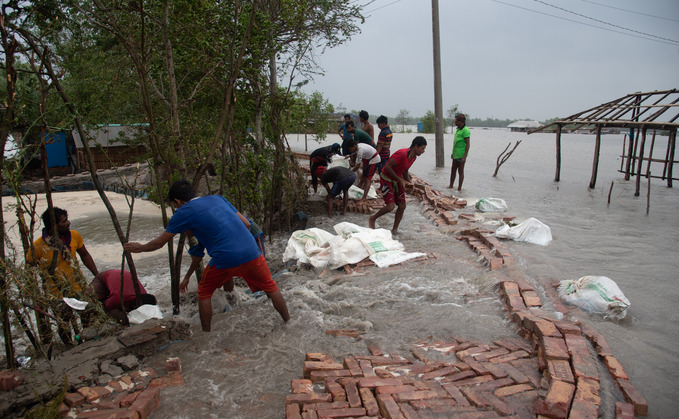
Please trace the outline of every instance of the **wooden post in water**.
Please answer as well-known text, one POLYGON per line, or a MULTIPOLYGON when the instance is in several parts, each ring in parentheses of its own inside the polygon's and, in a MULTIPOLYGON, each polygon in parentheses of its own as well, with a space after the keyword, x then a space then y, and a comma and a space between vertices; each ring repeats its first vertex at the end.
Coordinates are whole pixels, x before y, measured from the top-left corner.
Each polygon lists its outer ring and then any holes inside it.
POLYGON ((637 168, 636 175, 637 177, 636 181, 635 196, 640 196, 640 183, 641 171, 643 162, 644 148, 646 136, 646 127, 643 127, 641 137, 639 143, 639 152, 637 168))
POLYGON ((623 141, 623 145, 622 149, 621 158, 620 172, 623 172, 623 168, 625 152, 627 136, 627 134, 624 134, 623 141))
POLYGON ((648 181, 647 192, 647 201, 646 212, 647 216, 649 214, 650 206, 650 195, 651 183, 651 179, 650 172, 648 172, 648 176, 647 177, 648 181))
POLYGON ((556 164, 555 181, 560 181, 561 154, 561 139, 562 125, 557 123, 556 140, 556 164))
POLYGON ((596 134, 596 140, 594 154, 592 172, 591 180, 590 181, 589 188, 592 189, 595 187, 597 177, 598 167, 600 152, 601 140, 601 136, 602 126, 598 124, 596 134))
POLYGON ((611 181, 611 184, 608 195, 608 204, 606 205, 610 205, 612 190, 614 185, 614 181, 611 181))
POLYGON ((670 163, 668 167, 667 177, 668 181, 668 187, 672 187, 672 183, 673 169, 674 160, 676 144, 676 136, 677 132, 676 128, 671 131, 669 140, 671 145, 670 144, 671 149, 669 159, 670 163))
POLYGON ((649 151, 649 155, 648 159, 646 175, 649 179, 650 177, 650 166, 652 162, 652 158, 655 141, 656 135, 656 130, 653 130, 653 134, 651 143, 649 151))
POLYGON ((669 161, 670 156, 670 152, 672 141, 671 142, 672 135, 671 131, 668 136, 668 139, 666 153, 661 179, 664 180, 666 179, 669 161))

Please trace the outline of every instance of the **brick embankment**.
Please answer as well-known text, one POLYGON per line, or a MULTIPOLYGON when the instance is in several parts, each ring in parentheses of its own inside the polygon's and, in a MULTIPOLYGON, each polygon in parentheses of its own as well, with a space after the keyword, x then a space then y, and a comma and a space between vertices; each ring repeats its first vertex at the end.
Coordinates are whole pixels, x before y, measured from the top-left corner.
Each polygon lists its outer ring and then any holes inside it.
MULTIPOLYGON (((329 354, 307 353, 302 378, 292 380, 291 393, 286 398, 286 418, 343 418, 347 417, 402 418, 431 418, 452 417, 485 418, 498 417, 597 418, 600 413, 615 411, 615 418, 630 418, 647 415, 648 403, 634 387, 602 335, 589 327, 575 322, 555 319, 557 313, 545 311, 539 294, 529 283, 503 276, 498 283, 499 296, 520 337, 484 343, 456 337, 445 341, 422 341, 415 344, 410 355, 386 354, 376 347, 368 346, 371 355, 354 355, 337 362, 329 354), (601 399, 599 366, 606 372, 625 400, 601 399)), ((452 211, 465 206, 457 200, 445 196, 416 178, 409 191, 423 201, 426 213, 438 227, 457 226, 447 232, 455 233, 482 257, 489 269, 498 270, 514 263, 514 258, 505 246, 489 232, 473 226, 474 215, 467 214, 454 215, 452 211)), ((545 290, 556 311, 566 314, 570 310, 560 303, 553 289, 545 290)), ((334 335, 360 338, 359 334, 343 331, 327 331, 334 335)))

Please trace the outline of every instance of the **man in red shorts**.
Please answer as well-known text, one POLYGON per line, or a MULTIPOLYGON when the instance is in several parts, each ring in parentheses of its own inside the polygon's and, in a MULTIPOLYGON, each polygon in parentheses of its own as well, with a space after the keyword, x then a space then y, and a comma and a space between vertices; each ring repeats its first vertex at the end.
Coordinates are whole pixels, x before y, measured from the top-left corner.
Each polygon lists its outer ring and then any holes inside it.
POLYGON ((376 220, 380 217, 392 211, 396 205, 397 208, 391 233, 396 235, 406 206, 405 195, 405 186, 406 182, 410 182, 410 177, 408 170, 412 165, 418 156, 424 153, 427 145, 426 138, 419 136, 413 139, 410 148, 406 149, 401 149, 392 154, 384 167, 380 177, 380 184, 385 204, 378 212, 369 218, 369 227, 374 229, 376 220))
MULTIPOLYGON (((203 331, 210 331, 212 314, 211 298, 216 289, 226 285, 228 290, 233 287, 233 278, 237 276, 244 279, 253 293, 257 291, 264 291, 271 300, 274 307, 286 323, 290 318, 285 300, 272 277, 265 259, 249 230, 250 224, 246 217, 236 210, 223 196, 211 195, 204 197, 196 197, 191 184, 185 180, 179 180, 171 186, 168 196, 170 201, 177 208, 165 231, 158 237, 145 244, 135 243, 126 243, 123 249, 134 253, 154 251, 162 247, 178 233, 190 231, 200 243, 188 251, 193 256, 203 257, 206 249, 211 258, 198 286, 199 312, 203 331)), ((181 282, 184 289, 189 282, 181 282)))

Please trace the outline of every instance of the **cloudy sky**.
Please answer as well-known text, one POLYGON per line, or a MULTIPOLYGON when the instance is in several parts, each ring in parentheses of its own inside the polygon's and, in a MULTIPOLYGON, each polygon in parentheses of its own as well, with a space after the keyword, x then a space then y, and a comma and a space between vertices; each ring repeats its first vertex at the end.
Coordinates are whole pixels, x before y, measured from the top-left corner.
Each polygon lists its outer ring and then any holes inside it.
MULTIPOLYGON (((480 118, 544 120, 555 117, 565 117, 634 92, 679 88, 679 0, 439 0, 443 103, 444 111, 457 103, 461 112, 480 118)), ((303 88, 304 92, 320 91, 339 111, 368 109, 372 121, 381 114, 394 117, 402 109, 408 110, 411 116, 421 116, 434 108, 432 40, 432 5, 430 0, 356 0, 365 5, 364 13, 367 17, 361 33, 344 45, 325 52, 318 60, 325 72, 303 88)))

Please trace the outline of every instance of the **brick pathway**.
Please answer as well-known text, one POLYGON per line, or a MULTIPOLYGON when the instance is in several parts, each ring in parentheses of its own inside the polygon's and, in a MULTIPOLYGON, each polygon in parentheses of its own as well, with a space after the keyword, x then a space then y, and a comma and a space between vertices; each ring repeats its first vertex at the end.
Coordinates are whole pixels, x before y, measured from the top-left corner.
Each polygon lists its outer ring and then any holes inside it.
MULTIPOLYGON (((445 341, 419 341, 407 355, 386 354, 376 347, 368 347, 370 355, 348 357, 337 363, 329 354, 307 353, 302 378, 292 380, 291 393, 286 398, 285 415, 290 419, 366 417, 401 418, 483 418, 502 417, 597 418, 601 410, 614 411, 616 418, 632 418, 636 415, 647 415, 648 403, 634 387, 602 335, 590 328, 572 322, 554 319, 541 308, 543 304, 536 290, 524 281, 516 281, 499 274, 498 290, 510 320, 515 324, 519 337, 485 343, 456 338, 445 341), (602 406, 598 368, 602 364, 626 401, 608 401, 615 406, 602 406)), ((443 195, 418 178, 408 192, 422 200, 425 206, 424 211, 438 227, 457 226, 454 231, 480 256, 490 270, 499 270, 515 262, 509 251, 491 233, 471 225, 466 229, 459 229, 458 221, 473 221, 473 214, 453 215, 456 209, 464 207, 466 203, 443 195)), ((553 290, 545 290, 558 312, 567 313, 569 309, 561 304, 553 290)), ((371 213, 376 204, 368 203, 363 206, 352 206, 353 211, 371 213)))

